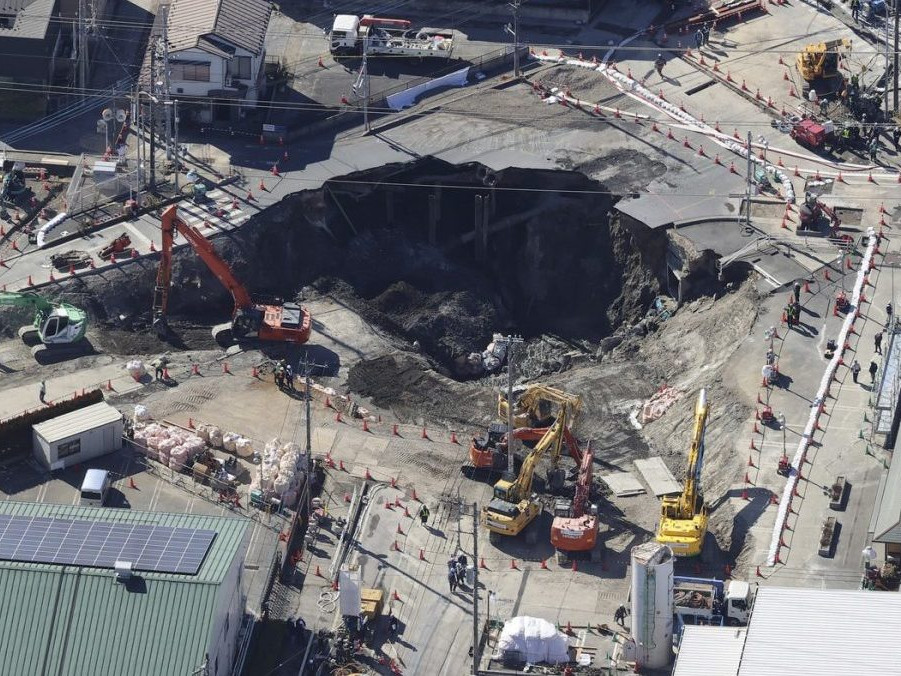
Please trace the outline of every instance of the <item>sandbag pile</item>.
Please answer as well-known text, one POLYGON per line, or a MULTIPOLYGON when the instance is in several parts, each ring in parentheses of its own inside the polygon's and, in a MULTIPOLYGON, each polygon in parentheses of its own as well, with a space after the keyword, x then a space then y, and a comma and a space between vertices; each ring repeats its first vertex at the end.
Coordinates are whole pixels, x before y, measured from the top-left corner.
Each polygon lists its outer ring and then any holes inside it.
POLYGON ((295 442, 283 443, 277 438, 269 441, 264 447, 259 470, 251 481, 250 490, 261 490, 265 499, 279 498, 286 507, 293 507, 296 503, 308 469, 305 454, 295 442))
POLYGON ((137 426, 134 433, 134 442, 145 449, 148 456, 171 468, 179 471, 193 463, 194 458, 206 449, 206 443, 203 438, 195 434, 175 428, 171 428, 155 423, 137 426))

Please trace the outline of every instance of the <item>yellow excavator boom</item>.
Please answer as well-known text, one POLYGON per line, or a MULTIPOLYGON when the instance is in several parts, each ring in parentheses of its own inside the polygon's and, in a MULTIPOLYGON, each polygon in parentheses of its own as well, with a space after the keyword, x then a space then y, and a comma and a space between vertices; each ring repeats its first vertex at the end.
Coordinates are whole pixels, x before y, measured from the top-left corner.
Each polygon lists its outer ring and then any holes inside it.
MULTIPOLYGON (((514 403, 514 428, 537 426, 534 424, 548 417, 549 410, 549 404, 555 404, 561 408, 567 408, 570 419, 570 425, 574 424, 576 418, 581 409, 581 397, 567 393, 561 390, 544 385, 529 385, 514 403)), ((500 392, 498 399, 498 415, 500 420, 507 420, 508 414, 508 405, 505 392, 500 392)))
POLYGON ((526 457, 515 480, 501 479, 494 485, 494 498, 481 510, 481 522, 491 533, 512 536, 517 535, 541 513, 541 503, 532 498, 531 490, 534 473, 543 455, 552 447, 557 458, 560 453, 560 448, 563 442, 568 416, 566 407, 562 407, 557 419, 547 432, 526 457))
POLYGON ((700 555, 708 527, 709 513, 702 494, 700 480, 704 457, 704 439, 709 409, 705 388, 699 394, 695 409, 693 431, 688 460, 687 474, 682 493, 677 496, 661 498, 661 513, 656 540, 670 547, 676 555, 685 557, 700 555))

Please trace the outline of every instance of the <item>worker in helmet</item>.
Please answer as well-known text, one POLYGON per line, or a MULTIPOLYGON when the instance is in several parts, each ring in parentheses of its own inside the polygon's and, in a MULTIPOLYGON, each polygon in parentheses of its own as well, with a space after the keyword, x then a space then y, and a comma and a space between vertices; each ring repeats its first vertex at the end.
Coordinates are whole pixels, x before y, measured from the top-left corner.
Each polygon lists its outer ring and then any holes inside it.
POLYGON ((663 53, 658 53, 657 58, 654 63, 656 69, 659 75, 662 77, 662 71, 664 66, 666 62, 662 54, 663 53))

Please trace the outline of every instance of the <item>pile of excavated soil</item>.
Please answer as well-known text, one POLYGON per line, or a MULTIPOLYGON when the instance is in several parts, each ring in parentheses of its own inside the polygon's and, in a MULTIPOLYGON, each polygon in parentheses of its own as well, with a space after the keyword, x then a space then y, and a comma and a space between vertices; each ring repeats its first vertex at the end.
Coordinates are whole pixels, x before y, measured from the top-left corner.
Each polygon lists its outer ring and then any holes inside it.
POLYGON ((347 386, 354 396, 366 397, 378 407, 390 410, 401 422, 422 424, 425 420, 444 424, 453 429, 469 428, 474 421, 491 419, 496 403, 494 391, 481 384, 456 382, 440 375, 430 368, 428 363, 419 356, 400 353, 369 360, 360 361, 352 366, 348 373, 347 386))

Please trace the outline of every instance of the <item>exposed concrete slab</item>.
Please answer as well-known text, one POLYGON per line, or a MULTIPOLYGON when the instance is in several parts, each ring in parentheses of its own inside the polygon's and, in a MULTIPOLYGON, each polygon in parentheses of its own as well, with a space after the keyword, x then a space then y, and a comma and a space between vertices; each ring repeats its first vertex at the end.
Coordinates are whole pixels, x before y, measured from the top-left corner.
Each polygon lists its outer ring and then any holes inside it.
POLYGON ((625 497, 642 494, 646 492, 644 487, 633 472, 617 472, 615 473, 607 474, 600 477, 614 493, 618 497, 625 497))
POLYGON ((682 492, 682 487, 676 480, 672 473, 659 456, 655 456, 647 459, 639 459, 633 462, 635 466, 656 496, 668 495, 682 492))

